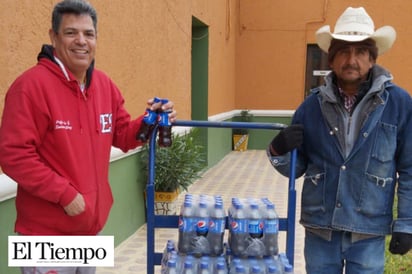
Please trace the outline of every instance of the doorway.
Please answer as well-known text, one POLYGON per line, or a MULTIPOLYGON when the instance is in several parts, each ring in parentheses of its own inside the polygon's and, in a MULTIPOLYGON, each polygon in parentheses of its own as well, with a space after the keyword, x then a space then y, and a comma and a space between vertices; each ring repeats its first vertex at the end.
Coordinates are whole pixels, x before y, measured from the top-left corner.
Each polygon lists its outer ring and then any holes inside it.
POLYGON ((192 34, 191 73, 192 80, 191 83, 191 106, 192 112, 191 116, 192 120, 208 120, 208 45, 209 43, 208 26, 196 18, 192 16, 192 34))
POLYGON ((328 64, 327 58, 327 54, 320 49, 317 44, 308 44, 307 47, 306 75, 305 78, 305 98, 310 94, 310 90, 314 88, 323 84, 324 82, 324 78, 330 71, 328 64))

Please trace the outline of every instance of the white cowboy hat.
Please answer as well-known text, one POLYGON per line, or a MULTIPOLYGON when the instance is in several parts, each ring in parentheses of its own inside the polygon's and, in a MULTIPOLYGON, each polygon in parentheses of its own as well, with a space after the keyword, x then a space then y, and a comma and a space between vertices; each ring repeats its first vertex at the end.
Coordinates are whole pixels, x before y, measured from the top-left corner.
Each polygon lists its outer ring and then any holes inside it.
POLYGON ((378 55, 382 54, 391 48, 396 38, 396 32, 392 26, 384 26, 374 31, 374 23, 363 7, 356 8, 348 7, 338 19, 335 26, 334 33, 331 33, 329 25, 323 26, 316 33, 316 38, 318 46, 327 53, 332 39, 345 40, 343 41, 355 42, 362 41, 370 38, 374 40, 378 49, 378 55))

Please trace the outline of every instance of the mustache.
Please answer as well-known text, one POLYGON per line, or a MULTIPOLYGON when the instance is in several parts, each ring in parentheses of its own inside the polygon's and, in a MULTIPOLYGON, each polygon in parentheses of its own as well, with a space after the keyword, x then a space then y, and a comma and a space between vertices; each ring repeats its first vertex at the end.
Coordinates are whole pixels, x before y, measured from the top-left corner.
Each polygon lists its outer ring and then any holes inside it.
POLYGON ((342 67, 342 71, 343 70, 351 69, 359 71, 359 67, 358 66, 350 65, 345 65, 346 66, 342 67))

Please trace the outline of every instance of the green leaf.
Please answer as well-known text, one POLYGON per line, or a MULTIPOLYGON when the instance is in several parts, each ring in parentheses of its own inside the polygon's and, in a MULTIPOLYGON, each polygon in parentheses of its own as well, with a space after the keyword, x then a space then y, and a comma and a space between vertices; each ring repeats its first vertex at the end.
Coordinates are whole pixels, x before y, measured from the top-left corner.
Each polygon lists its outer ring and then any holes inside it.
MULTIPOLYGON (((164 148, 156 146, 155 169, 155 191, 174 191, 177 189, 182 189, 186 190, 196 179, 200 178, 200 173, 206 166, 206 159, 203 146, 197 143, 198 137, 198 129, 192 129, 185 135, 172 134, 172 147, 164 148)), ((148 172, 148 165, 149 149, 148 145, 145 145, 141 154, 141 159, 144 169, 148 172)))

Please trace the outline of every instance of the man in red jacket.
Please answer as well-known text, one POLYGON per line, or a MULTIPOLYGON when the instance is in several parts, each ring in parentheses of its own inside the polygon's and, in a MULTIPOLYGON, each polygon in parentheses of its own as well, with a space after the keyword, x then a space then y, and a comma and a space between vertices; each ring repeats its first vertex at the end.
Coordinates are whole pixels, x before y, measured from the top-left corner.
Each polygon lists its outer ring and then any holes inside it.
MULTIPOLYGON (((107 219, 113 200, 108 180, 108 172, 111 147, 114 146, 126 151, 143 144, 135 138, 142 123, 142 116, 133 121, 124 107, 124 100, 118 88, 103 72, 94 68, 97 31, 97 13, 90 4, 82 0, 64 0, 56 5, 52 14, 52 28, 49 32, 52 45, 43 45, 38 57, 38 63, 18 77, 7 92, 0 130, 0 164, 4 172, 18 183, 16 200, 17 216, 14 230, 21 235, 95 235, 101 231, 107 219)), ((149 99, 148 104, 152 110, 171 111, 168 118, 173 122, 176 117, 172 102, 161 104, 149 99)), ((64 268, 65 273, 94 273, 94 268, 73 269, 64 268)), ((45 273, 51 269, 24 268, 22 273, 45 273)))

